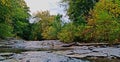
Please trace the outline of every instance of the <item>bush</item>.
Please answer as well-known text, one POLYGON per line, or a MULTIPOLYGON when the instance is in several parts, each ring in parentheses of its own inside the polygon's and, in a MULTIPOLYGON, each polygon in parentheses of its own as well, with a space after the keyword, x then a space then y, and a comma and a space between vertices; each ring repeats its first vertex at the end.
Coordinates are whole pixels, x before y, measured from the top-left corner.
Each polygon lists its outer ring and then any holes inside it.
POLYGON ((74 40, 74 32, 73 32, 75 27, 72 23, 69 23, 65 24, 61 30, 58 35, 59 40, 62 40, 60 41, 67 43, 75 41, 74 40))
POLYGON ((61 15, 58 14, 57 16, 54 16, 54 19, 50 26, 46 26, 48 27, 44 28, 44 31, 42 33, 43 38, 46 39, 51 39, 49 40, 53 39, 51 40, 58 39, 57 36, 59 32, 60 31, 62 26, 61 15))
POLYGON ((120 32, 120 26, 118 13, 119 15, 120 13, 118 10, 120 10, 120 6, 119 8, 118 4, 112 2, 114 1, 108 0, 100 0, 100 2, 96 4, 96 5, 93 10, 90 11, 91 16, 88 20, 88 24, 89 28, 86 28, 85 32, 86 31, 87 31, 85 35, 85 39, 88 40, 92 40, 97 42, 101 41, 100 42, 104 41, 105 42, 113 43, 119 40, 120 32))
POLYGON ((7 24, 3 23, 0 23, 0 38, 5 38, 13 36, 12 31, 13 30, 11 26, 7 24))

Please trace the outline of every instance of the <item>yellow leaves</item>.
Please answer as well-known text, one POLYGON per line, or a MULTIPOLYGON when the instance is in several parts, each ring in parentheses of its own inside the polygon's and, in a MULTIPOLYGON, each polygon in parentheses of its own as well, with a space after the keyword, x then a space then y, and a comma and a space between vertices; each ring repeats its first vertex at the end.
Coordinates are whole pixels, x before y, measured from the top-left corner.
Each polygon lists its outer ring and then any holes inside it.
POLYGON ((93 19, 89 19, 88 21, 88 25, 92 25, 96 23, 95 22, 93 19))
POLYGON ((8 0, 1 0, 0 3, 4 6, 10 7, 11 6, 11 2, 8 0))
POLYGON ((52 38, 52 40, 56 39, 56 35, 54 35, 56 30, 54 30, 56 29, 51 26, 48 27, 44 28, 44 31, 42 33, 43 38, 46 39, 51 40, 52 38))
POLYGON ((44 28, 44 29, 42 33, 43 38, 48 39, 49 39, 48 34, 49 28, 48 27, 44 28))
MULTIPOLYGON (((118 16, 120 13, 120 8, 118 4, 119 3, 113 3, 113 1, 111 0, 100 0, 96 5, 94 8, 95 9, 94 12, 99 12, 98 13, 105 10, 108 11, 109 14, 113 14, 115 17, 119 17, 118 16), (117 15, 116 16, 116 14, 117 14, 117 15)), ((97 15, 94 15, 94 17, 97 17, 97 15)), ((96 14, 97 13, 95 13, 95 14, 96 14)))
MULTIPOLYGON (((53 23, 54 19, 54 16, 50 15, 49 11, 45 11, 41 12, 38 12, 36 15, 37 17, 41 19, 38 23, 41 23, 42 31, 45 32, 47 32, 49 26, 53 23)), ((44 33, 45 35, 44 36, 46 37, 46 34, 44 33)))
POLYGON ((119 17, 118 16, 120 13, 120 8, 118 4, 116 3, 114 3, 111 1, 107 2, 106 1, 105 10, 108 10, 109 13, 112 13, 115 17, 119 17))
POLYGON ((90 28, 86 28, 83 33, 84 34, 86 39, 88 40, 92 38, 94 41, 96 40, 100 41, 98 40, 107 41, 116 41, 116 38, 118 41, 119 37, 120 31, 119 33, 120 29, 119 28, 120 26, 118 22, 119 21, 118 18, 120 15, 120 8, 118 4, 117 3, 113 3, 112 0, 101 0, 97 3, 96 4, 93 10, 91 10, 89 14, 90 14, 90 18, 89 16, 87 25, 89 26, 93 26, 90 28))
POLYGON ((112 18, 113 17, 117 17, 115 18, 119 17, 120 13, 120 8, 118 4, 117 3, 113 3, 112 0, 100 0, 96 5, 93 10, 90 11, 91 18, 90 16, 88 19, 88 25, 94 25, 94 23, 95 23, 99 20, 107 20, 108 18, 108 20, 112 18))
POLYGON ((1 0, 1 2, 4 6, 6 2, 6 0, 1 0))
POLYGON ((74 38, 72 31, 67 30, 63 30, 58 34, 58 38, 62 41, 66 43, 68 42, 72 42, 74 40, 73 36, 74 38))
MULTIPOLYGON (((74 23, 67 23, 61 30, 58 34, 58 36, 57 37, 62 41, 66 43, 71 42, 73 42, 75 38, 75 33, 76 35, 77 31, 74 30, 76 29, 75 25, 72 24, 74 23)), ((80 33, 78 33, 78 34, 79 34, 80 33)))
POLYGON ((56 15, 50 15, 50 13, 48 11, 39 12, 36 14, 36 17, 40 18, 41 20, 38 23, 40 23, 42 31, 41 31, 43 39, 50 39, 51 40, 57 39, 57 34, 58 34, 58 32, 61 29, 61 25, 58 24, 61 24, 60 22, 57 21, 62 21, 59 19, 56 20, 56 18, 57 16, 56 15), (59 26, 58 26, 59 25, 59 26))
POLYGON ((118 15, 120 14, 115 14, 116 17, 120 16, 118 15))

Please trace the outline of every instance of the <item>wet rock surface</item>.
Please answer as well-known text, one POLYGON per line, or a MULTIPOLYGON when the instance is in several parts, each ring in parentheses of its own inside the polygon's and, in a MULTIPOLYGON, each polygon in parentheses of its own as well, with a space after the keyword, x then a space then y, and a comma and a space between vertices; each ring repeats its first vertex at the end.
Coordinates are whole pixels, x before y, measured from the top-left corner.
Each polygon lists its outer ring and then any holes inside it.
POLYGON ((31 50, 38 49, 54 49, 56 46, 56 48, 59 47, 60 49, 60 45, 63 43, 59 42, 59 40, 46 40, 44 41, 28 41, 19 43, 15 43, 14 46, 14 48, 25 49, 31 50))
POLYGON ((0 42, 0 62, 91 62, 87 60, 81 60, 81 59, 86 58, 106 58, 110 59, 117 58, 119 61, 120 57, 120 45, 115 45, 111 47, 109 46, 104 45, 102 46, 75 46, 63 47, 61 46, 65 44, 63 43, 62 43, 58 40, 52 40, 36 41, 32 41, 16 40, 11 40, 13 41, 8 41, 0 42), (20 51, 20 53, 16 53, 15 51, 18 51, 16 50, 20 51), (78 58, 79 58, 79 59, 75 59, 78 58), (7 51, 9 52, 6 52, 7 51))
POLYGON ((82 47, 78 46, 74 46, 72 47, 73 49, 72 50, 60 51, 55 51, 54 53, 58 54, 62 54, 69 57, 81 58, 90 57, 96 57, 100 58, 98 57, 109 58, 118 58, 119 60, 120 56, 120 48, 110 47, 103 48, 97 47, 92 46, 94 48, 90 49, 88 48, 91 47, 91 46, 80 46, 82 47))
POLYGON ((5 58, 1 56, 0 57, 0 61, 5 60, 5 58))
POLYGON ((5 57, 9 56, 13 56, 15 54, 13 53, 0 53, 0 56, 7 56, 5 57))
POLYGON ((51 53, 43 51, 39 52, 37 52, 33 51, 35 52, 31 51, 29 52, 25 52, 20 55, 15 55, 14 57, 20 62, 90 62, 88 61, 83 60, 72 58, 66 57, 64 56, 51 53))
POLYGON ((15 59, 8 59, 6 60, 0 61, 1 62, 19 62, 15 59))

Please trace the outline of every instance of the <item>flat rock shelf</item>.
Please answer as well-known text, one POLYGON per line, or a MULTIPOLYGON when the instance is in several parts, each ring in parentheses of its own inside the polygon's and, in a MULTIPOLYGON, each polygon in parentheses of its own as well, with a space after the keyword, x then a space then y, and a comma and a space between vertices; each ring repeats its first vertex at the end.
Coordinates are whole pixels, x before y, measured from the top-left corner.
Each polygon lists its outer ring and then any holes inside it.
POLYGON ((97 62, 107 62, 111 61, 112 62, 116 62, 120 61, 120 46, 119 44, 111 46, 105 45, 104 44, 96 46, 97 45, 84 45, 80 44, 79 46, 74 46, 74 45, 67 47, 63 47, 63 45, 67 45, 63 43, 58 40, 52 40, 36 41, 32 41, 16 40, 10 40, 12 41, 8 41, 0 42, 0 62, 96 62, 97 58, 99 61, 97 62), (105 59, 102 61, 98 59, 100 59, 105 59), (9 48, 8 46, 9 44, 9 48))

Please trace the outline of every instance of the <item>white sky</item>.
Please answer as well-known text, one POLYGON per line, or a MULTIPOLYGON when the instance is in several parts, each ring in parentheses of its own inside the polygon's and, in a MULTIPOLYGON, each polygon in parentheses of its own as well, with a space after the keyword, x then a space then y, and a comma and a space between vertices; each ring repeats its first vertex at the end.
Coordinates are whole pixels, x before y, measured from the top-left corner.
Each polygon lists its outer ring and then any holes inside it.
POLYGON ((30 8, 31 13, 34 13, 38 11, 42 11, 49 10, 51 14, 63 13, 62 10, 58 5, 59 5, 58 2, 62 0, 25 0, 27 4, 30 8))
MULTIPOLYGON (((59 2, 62 0, 25 0, 27 4, 30 9, 31 13, 30 11, 31 14, 38 12, 36 11, 43 11, 47 10, 51 12, 49 13, 53 15, 59 14, 58 13, 63 15, 62 20, 66 21, 70 21, 69 20, 68 18, 70 17, 66 16, 66 13, 63 8, 60 7, 59 2)), ((34 22, 35 21, 31 19, 30 22, 34 22)))

